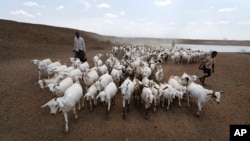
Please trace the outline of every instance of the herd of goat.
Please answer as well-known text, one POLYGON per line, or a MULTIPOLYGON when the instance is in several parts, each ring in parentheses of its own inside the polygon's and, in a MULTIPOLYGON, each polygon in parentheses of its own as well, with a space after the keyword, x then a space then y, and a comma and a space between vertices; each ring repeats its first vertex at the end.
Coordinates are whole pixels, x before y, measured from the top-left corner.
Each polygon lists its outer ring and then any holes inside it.
POLYGON ((69 58, 72 64, 71 66, 63 65, 58 61, 52 62, 50 58, 40 60, 36 59, 31 61, 38 67, 38 83, 41 89, 49 88, 49 89, 55 97, 41 107, 49 107, 51 114, 56 114, 57 110, 62 111, 65 121, 65 132, 68 132, 68 122, 67 113, 72 110, 75 115, 75 118, 78 118, 75 106, 78 104, 78 111, 83 107, 85 102, 89 101, 91 112, 93 108, 93 104, 96 105, 99 103, 107 103, 107 110, 109 111, 116 95, 120 93, 122 97, 122 113, 124 119, 129 109, 130 100, 134 100, 135 105, 145 104, 145 118, 148 118, 148 112, 151 106, 155 112, 160 103, 163 108, 166 104, 167 106, 167 110, 174 99, 178 99, 178 105, 181 106, 181 100, 183 96, 187 97, 187 103, 189 107, 189 96, 197 100, 198 104, 198 109, 197 114, 199 117, 203 104, 210 99, 214 99, 218 104, 220 101, 220 95, 224 91, 216 92, 205 88, 199 84, 195 83, 197 76, 195 75, 189 75, 184 72, 182 76, 171 75, 167 82, 163 82, 164 74, 162 64, 168 61, 174 63, 195 63, 200 61, 210 53, 208 52, 174 47, 170 48, 152 48, 141 46, 123 45, 118 47, 113 46, 111 51, 106 53, 107 58, 104 62, 103 55, 99 53, 92 57, 94 66, 90 67, 88 61, 82 62, 77 58, 69 58), (42 77, 45 73, 46 77, 42 77))

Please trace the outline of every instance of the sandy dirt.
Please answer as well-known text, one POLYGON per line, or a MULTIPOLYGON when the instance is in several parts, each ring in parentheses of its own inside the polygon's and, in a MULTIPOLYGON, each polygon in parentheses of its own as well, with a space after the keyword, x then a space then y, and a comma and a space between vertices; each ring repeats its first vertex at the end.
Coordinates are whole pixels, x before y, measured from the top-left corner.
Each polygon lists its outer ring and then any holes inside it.
MULTIPOLYGON (((0 79, 0 92, 1 96, 0 101, 0 141, 46 141, 53 141, 57 140, 64 141, 79 141, 83 140, 90 141, 108 141, 112 140, 117 141, 164 141, 168 140, 179 141, 193 141, 197 140, 208 141, 225 141, 229 140, 229 124, 250 124, 250 88, 250 60, 250 54, 234 53, 219 53, 216 59, 215 73, 210 78, 206 80, 206 88, 212 89, 218 91, 225 91, 221 98, 221 103, 218 104, 211 100, 204 105, 201 117, 196 117, 197 105, 192 99, 190 108, 188 108, 185 98, 182 102, 183 106, 179 108, 176 100, 168 111, 159 107, 155 113, 151 110, 149 120, 144 119, 144 109, 143 105, 136 107, 132 101, 130 107, 130 111, 124 121, 122 118, 122 103, 120 93, 117 94, 115 105, 111 105, 111 111, 107 115, 106 106, 96 105, 91 113, 88 102, 83 110, 77 111, 79 115, 79 119, 75 120, 72 112, 68 113, 69 121, 69 133, 64 134, 64 118, 62 112, 51 117, 49 108, 41 108, 41 106, 51 99, 52 96, 49 90, 40 90, 36 83, 38 80, 38 74, 35 65, 30 61, 33 59, 44 59, 49 57, 54 61, 59 60, 63 63, 70 65, 69 58, 73 56, 72 49, 74 30, 44 26, 15 23, 7 21, 0 21, 0 79)), ((163 64, 165 74, 163 82, 167 82, 170 75, 175 74, 180 75, 184 72, 191 74, 202 75, 202 72, 198 68, 199 64, 181 65, 175 65, 170 62, 163 64)), ((93 38, 89 37, 87 32, 81 32, 86 41, 89 62, 93 67, 92 58, 96 53, 105 53, 110 50, 111 46, 110 42, 101 42, 93 38)))

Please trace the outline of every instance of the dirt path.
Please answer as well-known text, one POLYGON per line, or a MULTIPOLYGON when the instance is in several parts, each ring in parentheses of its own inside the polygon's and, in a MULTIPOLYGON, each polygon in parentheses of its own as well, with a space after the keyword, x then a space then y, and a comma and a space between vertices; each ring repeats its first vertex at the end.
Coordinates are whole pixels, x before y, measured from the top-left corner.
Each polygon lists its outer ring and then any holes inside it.
MULTIPOLYGON (((176 100, 168 112, 161 107, 157 109, 156 113, 150 112, 150 116, 149 120, 145 120, 143 116, 143 106, 135 107, 133 102, 126 120, 122 120, 121 105, 121 95, 117 96, 115 105, 112 105, 110 113, 107 116, 106 108, 99 105, 94 108, 93 112, 90 112, 87 103, 85 109, 78 111, 80 119, 76 120, 71 112, 69 115, 69 133, 65 135, 63 132, 64 125, 64 121, 62 113, 51 116, 48 108, 43 109, 39 107, 46 103, 51 97, 48 90, 41 91, 38 85, 34 85, 38 78, 35 67, 29 60, 33 58, 14 60, 8 60, 4 59, 0 60, 1 64, 1 93, 2 97, 0 101, 1 105, 0 110, 1 114, 0 119, 0 136, 1 140, 77 140, 191 140, 212 140, 216 141, 221 140, 229 140, 229 124, 250 124, 249 109, 249 78, 250 63, 244 60, 250 60, 250 55, 244 54, 236 54, 220 53, 217 59, 216 73, 207 81, 207 87, 216 90, 222 90, 226 92, 221 99, 221 104, 218 105, 210 100, 204 107, 204 111, 201 117, 196 117, 195 113, 197 109, 196 103, 192 102, 191 108, 187 108, 185 99, 183 102, 183 107, 178 108, 176 100)), ((164 65, 165 74, 164 81, 166 81, 171 74, 175 74, 180 75, 184 72, 201 75, 202 74, 197 68, 197 64, 187 65, 173 65, 170 63, 164 65)), ((59 59, 63 62, 69 63, 68 58, 71 54, 66 52, 63 60, 61 54, 56 56, 52 53, 47 55, 59 59)), ((89 58, 97 52, 93 50, 89 50, 89 58)))

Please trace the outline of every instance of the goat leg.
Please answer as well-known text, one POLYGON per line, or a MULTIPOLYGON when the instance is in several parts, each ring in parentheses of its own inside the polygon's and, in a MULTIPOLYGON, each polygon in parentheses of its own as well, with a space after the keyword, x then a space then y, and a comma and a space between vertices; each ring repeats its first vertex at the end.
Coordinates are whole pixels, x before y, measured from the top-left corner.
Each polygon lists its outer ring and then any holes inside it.
POLYGON ((123 112, 123 119, 125 119, 125 108, 124 106, 122 110, 123 112))

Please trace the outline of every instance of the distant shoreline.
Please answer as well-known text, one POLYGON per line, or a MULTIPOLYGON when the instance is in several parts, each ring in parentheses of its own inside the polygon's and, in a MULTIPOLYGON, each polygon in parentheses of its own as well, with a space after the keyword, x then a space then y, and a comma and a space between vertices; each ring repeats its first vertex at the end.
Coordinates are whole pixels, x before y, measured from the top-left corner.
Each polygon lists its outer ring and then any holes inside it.
POLYGON ((178 40, 177 38, 177 43, 180 44, 195 44, 210 45, 218 45, 233 46, 250 46, 250 41, 246 40, 245 41, 241 40, 243 41, 235 40, 198 40, 186 39, 182 39, 178 40))
POLYGON ((152 38, 130 37, 120 37, 108 36, 96 34, 92 34, 93 37, 100 40, 105 41, 109 41, 115 44, 128 44, 145 45, 162 46, 168 44, 172 44, 174 41, 176 45, 177 44, 184 44, 201 45, 214 45, 233 46, 249 46, 250 48, 250 40, 215 40, 197 39, 179 39, 161 38, 152 38))

